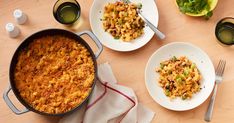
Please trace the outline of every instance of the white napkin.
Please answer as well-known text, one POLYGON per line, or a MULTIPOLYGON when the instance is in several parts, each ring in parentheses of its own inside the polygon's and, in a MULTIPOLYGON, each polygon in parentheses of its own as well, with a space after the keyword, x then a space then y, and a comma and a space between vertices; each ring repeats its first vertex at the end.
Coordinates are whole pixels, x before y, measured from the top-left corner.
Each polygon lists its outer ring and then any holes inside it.
POLYGON ((60 123, 114 123, 118 122, 125 123, 147 123, 151 122, 152 118, 153 118, 155 113, 138 103, 137 98, 134 92, 131 88, 125 87, 117 84, 117 82, 110 66, 107 62, 98 66, 98 76, 99 80, 97 82, 90 99, 89 102, 80 109, 73 113, 69 115, 64 116, 59 122, 60 123))

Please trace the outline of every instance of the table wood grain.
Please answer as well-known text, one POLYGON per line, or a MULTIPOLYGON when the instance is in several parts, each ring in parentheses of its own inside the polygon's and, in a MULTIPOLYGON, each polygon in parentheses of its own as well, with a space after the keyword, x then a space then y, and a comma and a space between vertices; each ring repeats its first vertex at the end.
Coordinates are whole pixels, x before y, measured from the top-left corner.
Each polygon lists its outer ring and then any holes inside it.
MULTIPOLYGON (((214 34, 215 26, 218 21, 224 17, 229 16, 234 17, 234 0, 219 0, 218 4, 214 12, 214 14, 210 20, 205 20, 202 18, 197 18, 186 16, 179 12, 174 3, 174 0, 155 0, 159 11, 159 29, 166 34, 166 39, 162 41, 159 40, 154 36, 148 44, 138 50, 130 52, 118 52, 105 48, 97 62, 102 63, 108 61, 112 67, 113 71, 117 78, 119 84, 133 88, 137 95, 140 103, 153 110, 156 114, 152 123, 204 123, 204 115, 207 108, 209 99, 205 101, 202 105, 192 110, 181 112, 170 111, 157 104, 150 96, 145 86, 144 77, 144 71, 147 61, 153 52, 154 52, 160 47, 171 42, 175 42, 178 41, 191 43, 203 49, 210 57, 215 67, 220 59, 225 59, 227 62, 227 67, 225 71, 223 83, 219 86, 213 114, 212 123, 234 123, 234 62, 234 47, 229 45, 229 47, 220 45, 217 41, 214 34)), ((83 22, 79 28, 69 27, 60 24, 56 22, 52 14, 52 10, 55 0, 0 0, 0 85, 0 93, 3 94, 9 84, 9 67, 12 56, 15 50, 22 40, 34 32, 48 28, 61 28, 70 30, 76 32, 83 30, 90 29, 89 20, 89 13, 93 0, 77 0, 81 5, 83 22), (5 23, 12 22, 21 29, 21 35, 14 39, 9 38, 5 30, 5 23), (18 8, 20 9, 28 15, 28 21, 23 25, 18 25, 13 17, 13 11, 18 8)), ((42 116, 32 112, 20 115, 15 115, 6 105, 2 98, 0 100, 0 123, 11 123, 15 122, 24 123, 56 123, 59 119, 59 117, 50 117, 42 116)), ((22 107, 11 92, 11 98, 17 106, 22 107)), ((85 37, 88 42, 92 45, 91 40, 85 37)))

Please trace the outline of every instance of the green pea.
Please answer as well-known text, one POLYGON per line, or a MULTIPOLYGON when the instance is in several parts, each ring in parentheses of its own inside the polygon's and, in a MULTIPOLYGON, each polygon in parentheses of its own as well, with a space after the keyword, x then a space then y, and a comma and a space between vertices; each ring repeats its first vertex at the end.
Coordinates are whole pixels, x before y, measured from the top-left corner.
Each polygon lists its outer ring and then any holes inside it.
POLYGON ((191 69, 194 69, 196 65, 193 63, 192 62, 191 69))
POLYGON ((171 93, 169 89, 166 89, 165 91, 165 95, 168 96, 170 96, 171 93))

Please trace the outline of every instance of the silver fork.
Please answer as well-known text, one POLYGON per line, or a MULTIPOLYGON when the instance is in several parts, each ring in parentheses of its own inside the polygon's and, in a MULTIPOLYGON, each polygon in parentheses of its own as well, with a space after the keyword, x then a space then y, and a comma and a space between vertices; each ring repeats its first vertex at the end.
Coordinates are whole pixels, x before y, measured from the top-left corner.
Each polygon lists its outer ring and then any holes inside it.
POLYGON ((214 104, 215 99, 218 85, 219 84, 222 82, 224 70, 225 70, 226 62, 225 60, 220 60, 216 69, 215 85, 212 97, 211 97, 207 111, 205 115, 205 119, 204 120, 208 122, 212 121, 211 120, 213 110, 214 104))
MULTIPOLYGON (((138 14, 142 19, 155 33, 160 39, 164 39, 165 37, 165 36, 162 32, 157 29, 158 28, 154 26, 149 20, 144 17, 139 9, 137 9, 137 12, 138 14)), ((128 3, 133 3, 129 0, 122 0, 123 2, 128 3)))

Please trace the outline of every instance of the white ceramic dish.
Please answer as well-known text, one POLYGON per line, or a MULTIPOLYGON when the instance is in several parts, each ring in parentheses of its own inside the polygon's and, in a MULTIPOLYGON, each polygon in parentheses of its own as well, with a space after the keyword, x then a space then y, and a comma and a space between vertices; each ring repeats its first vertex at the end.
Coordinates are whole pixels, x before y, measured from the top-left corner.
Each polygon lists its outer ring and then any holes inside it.
MULTIPOLYGON (((118 51, 130 51, 135 50, 143 46, 150 41, 154 34, 154 33, 147 25, 144 29, 144 34, 140 37, 130 42, 122 42, 124 41, 114 39, 108 32, 105 32, 102 26, 102 23, 100 19, 102 18, 104 9, 104 6, 108 4, 109 3, 113 3, 117 1, 115 0, 94 0, 93 4, 91 8, 90 13, 89 15, 91 28, 94 34, 96 35, 103 45, 111 49, 118 51)), ((131 0, 132 2, 137 3, 142 3, 142 12, 145 17, 152 23, 157 27, 158 25, 158 12, 157 7, 154 1, 155 0, 131 0)))
POLYGON ((164 46, 160 48, 155 52, 153 54, 148 61, 148 62, 145 69, 145 83, 148 91, 151 96, 157 103, 166 108, 172 110, 179 111, 183 111, 195 108, 201 104, 208 98, 211 93, 213 89, 215 78, 215 71, 212 63, 210 59, 206 53, 199 48, 191 44, 187 43, 178 42, 176 43, 171 43, 164 46), (202 76, 201 85, 201 90, 195 94, 194 94, 192 98, 188 100, 183 100, 180 98, 176 98, 171 100, 163 93, 163 89, 159 86, 158 82, 159 78, 159 74, 154 71, 160 66, 160 62, 166 60, 174 56, 178 57, 181 56, 185 56, 189 59, 196 64, 202 76))

